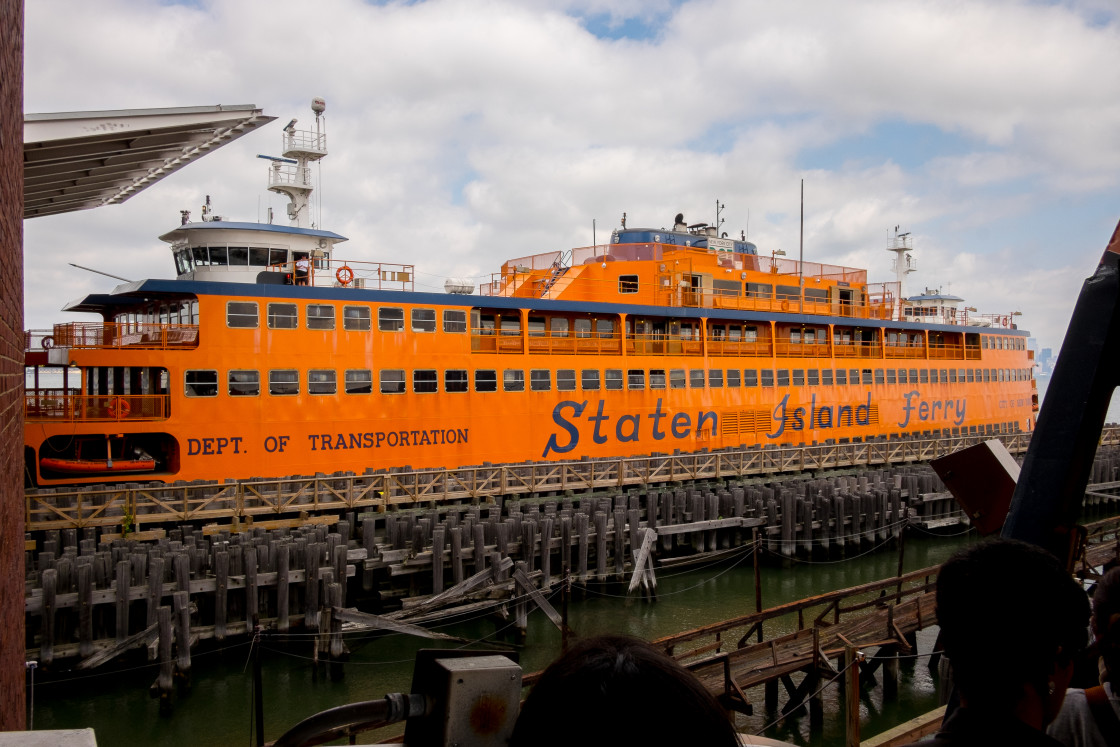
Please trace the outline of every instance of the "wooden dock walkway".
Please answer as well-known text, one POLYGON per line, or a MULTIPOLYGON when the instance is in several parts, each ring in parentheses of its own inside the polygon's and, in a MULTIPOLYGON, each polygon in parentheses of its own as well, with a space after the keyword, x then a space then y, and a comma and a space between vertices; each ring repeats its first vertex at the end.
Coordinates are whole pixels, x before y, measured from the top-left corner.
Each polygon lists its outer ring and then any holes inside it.
MULTIPOLYGON (((413 508, 455 503, 484 504, 498 497, 560 496, 568 493, 654 487, 701 481, 748 479, 776 475, 923 463, 982 441, 989 437, 938 435, 918 438, 876 439, 860 442, 779 447, 752 447, 717 451, 629 458, 488 465, 450 469, 399 469, 263 480, 128 483, 101 487, 28 489, 25 493, 25 520, 28 531, 122 525, 125 521, 146 527, 187 522, 286 518, 309 512, 382 511, 395 507, 413 508)), ((999 436, 1011 454, 1025 453, 1031 434, 1019 433, 999 436)), ((1120 445, 1120 428, 1106 428, 1102 435, 1103 445, 1120 445)))

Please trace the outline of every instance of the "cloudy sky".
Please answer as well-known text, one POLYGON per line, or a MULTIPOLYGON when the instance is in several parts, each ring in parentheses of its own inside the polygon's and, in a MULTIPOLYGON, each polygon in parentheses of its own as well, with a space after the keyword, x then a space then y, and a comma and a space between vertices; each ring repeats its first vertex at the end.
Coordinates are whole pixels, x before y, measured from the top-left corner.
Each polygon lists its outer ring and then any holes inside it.
POLYGON ((245 0, 38 0, 26 3, 25 111, 36 112, 254 103, 279 119, 117 206, 25 222, 26 327, 48 328, 64 301, 111 287, 114 281, 67 266, 71 261, 130 278, 173 276, 170 253, 156 237, 178 224, 179 209, 196 210, 208 193, 220 215, 255 221, 271 204, 281 216, 286 200, 265 191, 266 166, 255 154, 279 152, 280 127, 293 116, 310 123, 309 99, 325 97, 330 154, 321 164, 321 226, 350 237, 335 254, 349 259, 415 263, 419 289, 440 290, 449 275, 484 280, 507 258, 591 244, 593 219, 602 241, 626 211, 630 226, 666 226, 678 210, 691 222, 712 221, 716 198, 726 205, 724 230, 797 257, 800 179, 805 179, 805 259, 868 268, 871 281, 892 279, 887 241, 896 224, 913 233, 919 271, 909 277, 907 291, 940 286, 988 313, 1022 311, 1021 324, 1056 353, 1082 280, 1091 273, 1120 216, 1120 0, 1017 1, 1013 0, 695 0, 431 0, 424 2, 245 0))

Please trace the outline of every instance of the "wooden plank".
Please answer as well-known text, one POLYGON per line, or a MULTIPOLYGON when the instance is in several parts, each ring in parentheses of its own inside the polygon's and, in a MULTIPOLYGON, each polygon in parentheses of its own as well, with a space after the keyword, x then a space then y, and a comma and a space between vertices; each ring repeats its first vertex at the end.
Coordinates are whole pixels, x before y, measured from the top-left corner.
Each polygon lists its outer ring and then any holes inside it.
POLYGON ((109 661, 128 650, 134 648, 145 647, 158 638, 158 621, 140 632, 122 640, 92 655, 76 664, 74 669, 79 670, 93 669, 109 661))
POLYGON ((748 528, 765 525, 765 519, 757 518, 733 517, 722 519, 715 519, 684 524, 661 526, 656 529, 657 533, 662 536, 729 528, 748 528))
POLYGON ((946 706, 942 706, 934 710, 910 720, 872 737, 861 740, 861 747, 899 747, 917 741, 938 731, 944 718, 946 706))
POLYGON ((653 545, 656 540, 659 532, 656 530, 646 528, 642 541, 633 565, 633 574, 628 589, 628 593, 632 593, 644 579, 650 559, 650 553, 653 545))
POLYGON ((563 623, 561 615, 557 612, 531 581, 522 569, 518 568, 513 575, 518 584, 530 598, 549 618, 558 629, 563 630, 563 623))
POLYGON ((407 611, 409 617, 420 614, 449 603, 462 596, 468 592, 481 586, 494 579, 494 569, 503 572, 513 567, 514 562, 511 557, 506 557, 501 560, 496 569, 488 567, 447 590, 418 604, 407 611))
POLYGON ((254 520, 250 523, 242 522, 227 524, 221 524, 213 523, 202 526, 202 536, 210 536, 219 534, 223 531, 228 531, 232 534, 238 534, 258 528, 269 530, 283 528, 297 528, 310 525, 336 525, 340 519, 338 515, 311 515, 302 518, 267 520, 261 521, 254 520))
POLYGON ((100 542, 109 542, 120 539, 124 539, 132 541, 144 542, 157 541, 166 537, 167 532, 163 529, 154 529, 138 532, 131 532, 126 536, 120 533, 104 533, 100 535, 100 542))
POLYGON ((385 617, 361 612, 351 608, 335 608, 331 611, 335 619, 354 625, 361 629, 376 630, 388 630, 396 633, 429 639, 468 642, 468 639, 432 631, 417 625, 395 620, 385 617))
POLYGON ((37 548, 37 541, 33 539, 25 540, 25 551, 35 551, 37 548))

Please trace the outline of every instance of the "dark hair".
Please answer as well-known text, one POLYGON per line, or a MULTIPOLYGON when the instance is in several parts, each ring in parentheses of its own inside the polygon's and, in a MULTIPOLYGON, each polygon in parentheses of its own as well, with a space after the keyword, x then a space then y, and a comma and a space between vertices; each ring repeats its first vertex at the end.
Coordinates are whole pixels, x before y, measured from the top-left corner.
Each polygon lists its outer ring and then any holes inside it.
POLYGON ((1022 685, 1030 685, 1041 693, 1047 693, 1047 681, 1055 663, 1069 661, 1085 648, 1089 607, 1087 595, 1052 554, 1036 546, 1013 540, 996 539, 982 542, 954 555, 942 567, 937 580, 937 614, 943 645, 953 667, 955 684, 968 704, 1006 712, 1014 708, 1021 695, 1022 685))
POLYGON ((616 747, 623 744, 668 745, 737 746, 739 740, 726 712, 696 678, 681 665, 640 639, 618 635, 605 635, 579 641, 546 669, 524 703, 509 743, 510 747, 616 747))
POLYGON ((1120 567, 1109 570, 1098 583, 1093 598, 1092 628, 1097 641, 1098 649, 1108 671, 1109 680, 1114 686, 1120 684, 1120 567))

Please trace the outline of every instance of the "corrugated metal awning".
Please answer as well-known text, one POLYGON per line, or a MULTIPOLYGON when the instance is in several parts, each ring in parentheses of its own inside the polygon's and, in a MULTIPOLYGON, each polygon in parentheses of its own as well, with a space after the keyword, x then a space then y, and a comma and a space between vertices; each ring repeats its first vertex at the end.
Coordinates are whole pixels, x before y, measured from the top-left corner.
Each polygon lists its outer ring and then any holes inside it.
POLYGON ((200 157, 275 119, 250 104, 24 115, 24 218, 29 218, 97 207, 121 202, 200 157))

